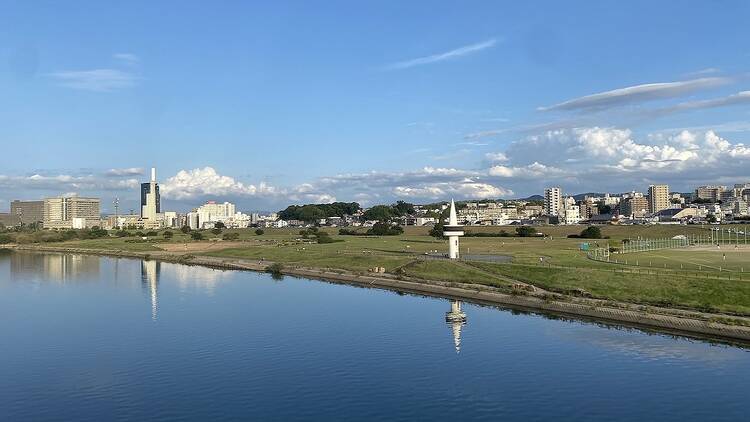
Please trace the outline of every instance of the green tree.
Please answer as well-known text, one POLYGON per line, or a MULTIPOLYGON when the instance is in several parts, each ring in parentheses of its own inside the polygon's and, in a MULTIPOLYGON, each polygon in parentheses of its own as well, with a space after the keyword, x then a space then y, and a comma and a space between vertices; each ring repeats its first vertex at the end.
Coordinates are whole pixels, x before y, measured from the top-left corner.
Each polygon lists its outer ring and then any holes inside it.
POLYGON ((166 239, 171 239, 173 236, 173 232, 172 232, 168 230, 163 233, 163 237, 166 239))
POLYGON ((517 236, 522 237, 531 237, 536 236, 536 231, 537 230, 532 227, 528 226, 521 226, 516 228, 516 232, 517 236))
POLYGON ((429 234, 431 237, 438 238, 442 238, 444 237, 443 232, 444 234, 444 224, 440 218, 437 223, 430 229, 429 234))
POLYGON ((212 230, 211 228, 211 233, 215 235, 218 235, 222 233, 222 229, 220 228, 213 228, 212 230))
POLYGON ((203 234, 197 231, 191 233, 191 238, 194 240, 203 240, 203 234))
POLYGON ((191 228, 189 226, 185 225, 180 228, 181 232, 185 234, 189 233, 191 230, 191 228))
POLYGON ((393 209, 391 206, 383 205, 377 205, 370 208, 364 212, 363 216, 365 219, 370 221, 375 220, 383 222, 384 221, 389 221, 394 215, 393 209))
POLYGON ((409 203, 399 200, 392 207, 396 215, 401 216, 409 215, 414 213, 415 209, 414 204, 409 203))
POLYGON ((264 234, 264 230, 260 228, 259 228, 255 230, 255 234, 259 236, 264 234))
POLYGON ((222 222, 217 222, 214 224, 214 228, 218 229, 222 229, 226 228, 226 225, 222 222))
POLYGON ((612 212, 612 207, 609 205, 604 204, 603 200, 602 202, 597 203, 597 208, 599 212, 599 214, 611 214, 612 212))
POLYGON ((590 226, 583 230, 582 230, 580 234, 580 238, 593 239, 601 239, 602 237, 601 231, 599 227, 594 226, 590 226))

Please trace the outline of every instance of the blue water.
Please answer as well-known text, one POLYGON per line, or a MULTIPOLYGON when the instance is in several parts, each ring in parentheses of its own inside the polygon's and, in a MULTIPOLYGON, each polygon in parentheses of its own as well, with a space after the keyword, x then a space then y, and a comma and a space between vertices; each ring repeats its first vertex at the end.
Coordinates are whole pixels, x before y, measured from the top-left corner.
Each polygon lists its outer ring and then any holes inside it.
POLYGON ((750 353, 745 349, 621 328, 464 304, 466 325, 445 323, 450 301, 287 277, 278 281, 265 274, 217 270, 148 261, 55 254, 20 253, 0 256, 0 421, 91 420, 417 420, 663 420, 746 420, 750 396, 750 353), (461 331, 458 347, 453 333, 461 331))

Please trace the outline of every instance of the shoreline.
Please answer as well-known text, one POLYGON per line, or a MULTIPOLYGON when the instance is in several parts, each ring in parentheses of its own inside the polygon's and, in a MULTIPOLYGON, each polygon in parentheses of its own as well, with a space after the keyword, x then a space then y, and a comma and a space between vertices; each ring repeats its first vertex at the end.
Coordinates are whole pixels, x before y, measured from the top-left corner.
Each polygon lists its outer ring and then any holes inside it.
MULTIPOLYGON (((538 311, 596 321, 613 323, 665 333, 697 338, 750 345, 750 318, 670 308, 658 308, 653 306, 569 296, 556 293, 518 291, 509 293, 494 287, 478 284, 447 282, 400 277, 389 274, 367 275, 332 269, 326 270, 312 268, 285 266, 281 274, 363 287, 375 288, 442 298, 461 300, 482 305, 506 307, 529 311, 538 311), (738 321, 749 325, 731 324, 720 321, 738 321)), ((21 251, 67 253, 156 260, 187 265, 197 265, 219 269, 265 272, 272 262, 258 262, 254 260, 223 258, 164 252, 139 252, 46 246, 32 246, 16 245, 8 249, 21 251)))

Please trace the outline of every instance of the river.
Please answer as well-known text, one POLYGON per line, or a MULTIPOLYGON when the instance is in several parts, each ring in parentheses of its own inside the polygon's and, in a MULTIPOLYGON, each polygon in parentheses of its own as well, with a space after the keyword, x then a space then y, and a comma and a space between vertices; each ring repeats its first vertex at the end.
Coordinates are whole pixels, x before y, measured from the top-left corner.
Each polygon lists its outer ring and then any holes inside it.
POLYGON ((749 402, 750 354, 747 349, 632 329, 391 292, 290 277, 275 279, 267 274, 213 269, 160 262, 65 254, 15 253, 0 255, 0 421, 89 420, 387 420, 661 420, 745 420, 749 402))

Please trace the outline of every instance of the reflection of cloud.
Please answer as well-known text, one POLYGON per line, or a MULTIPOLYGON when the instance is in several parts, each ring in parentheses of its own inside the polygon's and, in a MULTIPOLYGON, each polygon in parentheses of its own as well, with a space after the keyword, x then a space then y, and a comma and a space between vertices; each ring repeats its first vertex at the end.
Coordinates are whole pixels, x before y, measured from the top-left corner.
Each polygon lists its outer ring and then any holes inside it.
POLYGON ((693 341, 687 338, 675 337, 665 334, 644 332, 640 330, 621 327, 616 328, 602 325, 593 329, 590 325, 582 325, 564 333, 574 340, 608 350, 621 355, 634 356, 648 360, 661 361, 667 360, 716 363, 739 359, 745 357, 746 352, 741 349, 730 346, 708 344, 700 341, 693 341), (606 327, 606 330, 599 327, 606 327))
POLYGON ((219 270, 200 266, 191 266, 179 264, 166 263, 162 263, 161 270, 161 274, 171 278, 177 281, 182 292, 192 288, 204 292, 209 295, 213 295, 218 285, 231 277, 232 271, 219 270))

